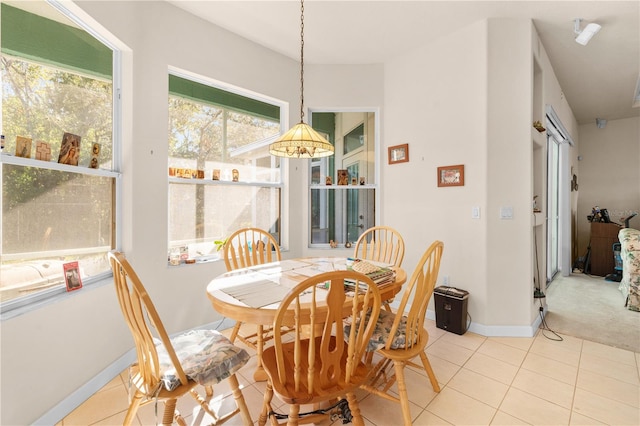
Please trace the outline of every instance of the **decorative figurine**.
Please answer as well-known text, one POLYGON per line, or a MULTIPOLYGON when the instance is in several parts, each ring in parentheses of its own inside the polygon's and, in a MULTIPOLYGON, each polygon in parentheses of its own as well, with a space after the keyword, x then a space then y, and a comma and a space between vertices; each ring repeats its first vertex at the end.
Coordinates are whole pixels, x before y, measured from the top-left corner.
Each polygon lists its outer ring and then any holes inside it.
POLYGON ((232 172, 232 181, 234 182, 238 182, 239 180, 239 171, 237 169, 233 169, 232 172))
POLYGON ((365 185, 365 177, 360 177, 359 179, 360 185, 365 185))
POLYGON ((220 169, 214 169, 212 173, 212 180, 220 180, 220 169))
POLYGON ((329 243, 331 248, 337 248, 337 242, 333 241, 335 240, 330 240, 330 242, 329 243))
POLYGON ((352 245, 351 242, 347 241, 345 244, 345 248, 351 248, 352 245))
POLYGON ((346 169, 342 169, 337 171, 338 180, 337 183, 339 185, 348 185, 348 172, 346 169))
POLYGON ((327 176, 325 180, 326 185, 330 186, 331 184, 332 186, 332 178, 331 176, 327 176))

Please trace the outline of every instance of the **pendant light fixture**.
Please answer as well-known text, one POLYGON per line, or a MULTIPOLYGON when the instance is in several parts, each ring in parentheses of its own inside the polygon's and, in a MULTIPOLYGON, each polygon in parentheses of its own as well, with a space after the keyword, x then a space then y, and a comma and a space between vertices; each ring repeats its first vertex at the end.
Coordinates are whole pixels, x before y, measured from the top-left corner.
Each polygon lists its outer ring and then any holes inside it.
POLYGON ((293 127, 269 146, 269 150, 271 155, 283 157, 311 158, 327 157, 334 154, 334 146, 318 133, 309 125, 304 123, 304 0, 301 0, 301 24, 300 74, 300 122, 293 127))

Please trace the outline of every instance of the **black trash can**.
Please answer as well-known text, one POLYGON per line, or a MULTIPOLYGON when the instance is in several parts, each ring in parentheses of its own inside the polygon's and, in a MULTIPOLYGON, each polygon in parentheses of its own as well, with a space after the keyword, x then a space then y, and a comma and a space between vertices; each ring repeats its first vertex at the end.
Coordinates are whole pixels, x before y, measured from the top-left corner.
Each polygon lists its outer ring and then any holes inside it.
POLYGON ((467 312, 468 292, 454 287, 441 286, 434 289, 434 300, 436 315, 436 327, 442 329, 461 335, 467 331, 467 312))

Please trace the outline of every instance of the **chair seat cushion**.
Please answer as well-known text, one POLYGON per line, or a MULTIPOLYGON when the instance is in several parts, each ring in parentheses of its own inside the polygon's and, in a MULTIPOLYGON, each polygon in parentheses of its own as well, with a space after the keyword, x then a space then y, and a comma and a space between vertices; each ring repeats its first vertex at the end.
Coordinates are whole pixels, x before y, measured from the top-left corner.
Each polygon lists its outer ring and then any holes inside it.
MULTIPOLYGON (((375 351, 384 348, 390 336, 391 328, 396 317, 394 313, 385 310, 381 310, 372 335, 367 347, 367 351, 375 351)), ((396 349, 405 348, 406 344, 406 317, 404 315, 400 321, 397 331, 393 337, 390 349, 396 349)), ((345 325, 344 330, 344 335, 345 339, 349 339, 350 325, 345 325)))
MULTIPOLYGON (((177 356, 187 377, 192 380, 202 385, 214 385, 229 377, 246 364, 250 357, 246 350, 232 344, 228 338, 214 330, 192 330, 172 338, 171 341, 177 356)), ((157 348, 164 385, 167 390, 172 390, 180 386, 180 381, 164 347, 161 343, 157 348)))

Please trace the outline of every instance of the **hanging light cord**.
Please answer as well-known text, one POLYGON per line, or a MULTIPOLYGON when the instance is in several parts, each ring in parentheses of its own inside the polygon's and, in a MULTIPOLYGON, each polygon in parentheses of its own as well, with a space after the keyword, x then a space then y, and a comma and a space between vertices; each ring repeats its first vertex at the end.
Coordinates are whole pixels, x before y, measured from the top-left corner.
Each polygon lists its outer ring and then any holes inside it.
POLYGON ((300 91, 300 122, 303 123, 304 115, 304 111, 303 107, 304 103, 304 0, 301 0, 301 14, 300 35, 301 39, 300 62, 300 84, 301 82, 300 91))

